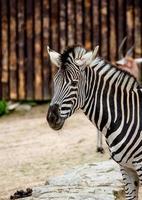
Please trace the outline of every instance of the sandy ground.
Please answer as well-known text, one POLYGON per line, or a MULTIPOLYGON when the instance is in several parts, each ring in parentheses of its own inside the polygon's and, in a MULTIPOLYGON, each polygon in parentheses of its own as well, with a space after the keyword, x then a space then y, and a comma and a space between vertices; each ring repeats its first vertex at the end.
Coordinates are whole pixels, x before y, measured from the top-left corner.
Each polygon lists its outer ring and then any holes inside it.
POLYGON ((33 107, 31 111, 24 113, 13 113, 7 116, 0 118, 0 200, 5 200, 17 190, 44 184, 48 177, 57 175, 61 174, 66 170, 80 164, 96 162, 109 159, 109 153, 108 155, 106 144, 105 146, 105 153, 103 156, 96 152, 96 129, 81 112, 77 112, 69 119, 66 122, 63 129, 57 132, 52 130, 47 124, 46 119, 47 105, 33 107))

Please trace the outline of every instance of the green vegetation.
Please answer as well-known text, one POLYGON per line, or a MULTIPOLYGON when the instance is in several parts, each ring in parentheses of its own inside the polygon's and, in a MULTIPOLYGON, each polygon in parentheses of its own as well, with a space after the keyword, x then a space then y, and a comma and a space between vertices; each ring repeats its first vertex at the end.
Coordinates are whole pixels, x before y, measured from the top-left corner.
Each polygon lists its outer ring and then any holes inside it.
POLYGON ((2 100, 0 100, 0 116, 1 116, 5 114, 6 114, 7 110, 7 105, 6 101, 2 100))

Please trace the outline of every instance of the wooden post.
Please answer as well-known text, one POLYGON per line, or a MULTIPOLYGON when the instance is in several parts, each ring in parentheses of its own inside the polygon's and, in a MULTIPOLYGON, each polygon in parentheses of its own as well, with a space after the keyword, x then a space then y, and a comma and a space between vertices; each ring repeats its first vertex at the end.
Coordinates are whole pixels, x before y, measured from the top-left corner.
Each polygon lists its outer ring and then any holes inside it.
POLYGON ((35 73, 35 99, 37 100, 41 100, 42 98, 42 69, 41 62, 42 64, 41 59, 41 4, 39 0, 35 1, 35 7, 34 24, 35 30, 34 28, 35 33, 34 50, 34 54, 35 58, 34 56, 35 63, 34 67, 35 73))
POLYGON ((82 46, 83 40, 83 20, 82 15, 83 17, 82 4, 82 0, 76 0, 76 9, 75 7, 76 11, 76 42, 77 44, 81 44, 82 46))
POLYGON ((2 18, 1 16, 2 24, 2 44, 1 48, 2 54, 2 89, 3 99, 9 99, 9 70, 8 61, 9 57, 8 44, 8 23, 9 25, 8 20, 8 3, 10 3, 6 0, 1 0, 1 12, 2 18))
POLYGON ((51 11, 51 32, 52 36, 51 34, 52 40, 52 48, 56 51, 58 51, 59 47, 58 41, 59 37, 58 39, 59 31, 59 23, 58 25, 59 19, 59 7, 58 0, 52 0, 51 3, 51 9, 50 7, 51 11))
POLYGON ((24 57, 25 39, 24 41, 25 37, 25 22, 24 9, 25 5, 24 4, 24 0, 19 0, 18 3, 18 34, 17 32, 18 36, 18 45, 17 43, 18 49, 18 96, 19 100, 24 100, 26 96, 25 91, 25 84, 26 86, 25 77, 25 68, 24 57))
MULTIPOLYGON (((0 48, 0 99, 2 99, 2 48, 0 48)), ((2 22, 1 17, 2 19, 1 10, 1 0, 0 2, 0 47, 2 47, 2 36, 1 38, 2 34, 2 30, 1 32, 2 28, 2 22)))
MULTIPOLYGON (((51 8, 50 6, 51 12, 51 38, 52 42, 51 40, 52 47, 55 51, 59 51, 59 39, 61 45, 61 41, 59 37, 59 33, 62 40, 62 35, 60 34, 63 34, 58 32, 60 32, 59 30, 59 1, 57 0, 52 0, 51 3, 51 8)), ((57 70, 57 67, 52 65, 51 69, 52 79, 53 81, 53 78, 57 70)), ((65 4, 63 8, 66 8, 64 11, 67 13, 67 9, 66 4, 65 4)), ((66 40, 66 34, 64 40, 63 44, 66 40)), ((61 1, 62 4, 66 2, 65 0, 65 2, 61 1)), ((66 27, 67 29, 67 25, 66 23, 66 27)), ((60 11, 61 13, 62 11, 62 10, 60 11)), ((65 20, 64 18, 63 20, 65 20)), ((66 14, 65 15, 66 17, 66 14)), ((66 43, 65 44, 66 46, 66 43)))
POLYGON ((51 98, 51 67, 49 60, 49 57, 47 51, 47 45, 50 46, 50 20, 49 15, 50 17, 50 12, 49 1, 45 0, 43 0, 43 9, 42 7, 43 15, 43 45, 42 44, 43 48, 43 98, 46 100, 51 98))
POLYGON ((75 7, 74 9, 75 6, 74 1, 67 1, 67 16, 68 14, 67 20, 68 18, 67 25, 67 34, 68 32, 67 37, 67 46, 70 46, 75 44, 75 17, 74 13, 75 15, 74 11, 75 7))
POLYGON ((86 13, 85 6, 85 0, 82 0, 82 17, 81 15, 82 19, 82 45, 85 46, 85 14, 86 16, 85 11, 86 13))
POLYGON ((107 58, 107 53, 108 37, 108 28, 107 23, 108 25, 107 20, 107 0, 102 0, 101 3, 101 55, 106 58, 107 58))
POLYGON ((18 96, 17 95, 17 64, 16 47, 17 42, 16 38, 17 40, 16 29, 16 0, 10 0, 10 30, 10 58, 9 65, 10 81, 10 99, 16 100, 18 96))
MULTIPOLYGON (((135 27, 134 31, 135 51, 135 57, 142 57, 142 22, 141 24, 142 20, 142 1, 134 1, 134 21, 135 19, 134 24, 135 27)), ((140 72, 141 76, 140 77, 142 81, 142 65, 141 63, 140 72)))
POLYGON ((110 0, 109 7, 109 11, 110 15, 109 20, 110 18, 110 34, 109 41, 108 45, 110 46, 110 52, 109 57, 112 62, 116 61, 117 53, 117 18, 116 11, 117 13, 116 8, 116 1, 112 0, 110 0))
POLYGON ((127 34, 127 49, 131 47, 133 44, 134 46, 134 6, 133 2, 129 3, 131 2, 127 0, 126 3, 127 3, 126 6, 126 22, 127 28, 126 26, 127 34))
POLYGON ((92 35, 92 45, 93 49, 96 45, 99 45, 99 36, 100 38, 99 31, 99 6, 98 8, 99 4, 99 0, 95 0, 95 1, 92 0, 92 6, 91 4, 92 10, 92 20, 91 18, 92 24, 92 31, 91 29, 92 35))
POLYGON ((60 29, 59 33, 60 37, 59 41, 60 45, 60 49, 61 53, 62 51, 66 46, 66 0, 62 0, 61 2, 60 0, 60 4, 59 17, 59 29, 60 29))
POLYGON ((26 99, 29 100, 33 100, 34 98, 34 89, 35 91, 34 84, 34 1, 32 0, 25 0, 25 17, 26 23, 25 40, 25 59, 26 77, 26 99))
POLYGON ((91 45, 92 47, 91 42, 91 0, 85 0, 85 17, 84 15, 85 25, 84 29, 85 37, 85 46, 87 49, 91 49, 91 45))
MULTIPOLYGON (((118 9, 117 7, 118 11, 118 46, 119 46, 124 38, 127 34, 126 33, 126 4, 125 6, 126 2, 127 1, 119 0, 118 1, 118 9)), ((124 46, 124 53, 125 51, 125 44, 124 46)))
POLYGON ((142 1, 134 1, 134 16, 135 16, 134 20, 135 20, 134 24, 135 28, 134 26, 135 29, 134 30, 135 46, 135 56, 137 57, 141 57, 142 53, 142 24, 140 18, 141 20, 142 12, 142 1))

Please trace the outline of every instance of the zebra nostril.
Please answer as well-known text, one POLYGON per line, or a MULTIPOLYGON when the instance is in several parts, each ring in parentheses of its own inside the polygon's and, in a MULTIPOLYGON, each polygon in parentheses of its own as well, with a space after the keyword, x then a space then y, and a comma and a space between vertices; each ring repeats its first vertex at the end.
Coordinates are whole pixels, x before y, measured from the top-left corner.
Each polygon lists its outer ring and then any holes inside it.
POLYGON ((50 117, 50 120, 55 123, 57 122, 59 117, 57 113, 52 113, 50 117))
POLYGON ((47 120, 49 124, 49 126, 55 130, 57 130, 61 129, 63 125, 65 120, 60 116, 60 112, 59 107, 58 105, 53 105, 49 107, 47 115, 47 120))
POLYGON ((57 104, 53 104, 55 105, 50 106, 47 114, 47 121, 50 123, 57 123, 57 122, 59 119, 60 118, 59 107, 57 104))

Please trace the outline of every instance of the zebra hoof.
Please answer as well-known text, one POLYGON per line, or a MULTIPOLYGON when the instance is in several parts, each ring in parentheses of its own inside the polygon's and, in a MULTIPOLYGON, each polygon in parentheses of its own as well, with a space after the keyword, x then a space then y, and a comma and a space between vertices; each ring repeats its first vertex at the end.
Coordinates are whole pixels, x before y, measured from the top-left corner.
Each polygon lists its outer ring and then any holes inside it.
POLYGON ((98 152, 102 154, 104 154, 105 151, 104 151, 103 147, 97 147, 96 153, 97 152, 98 152))

